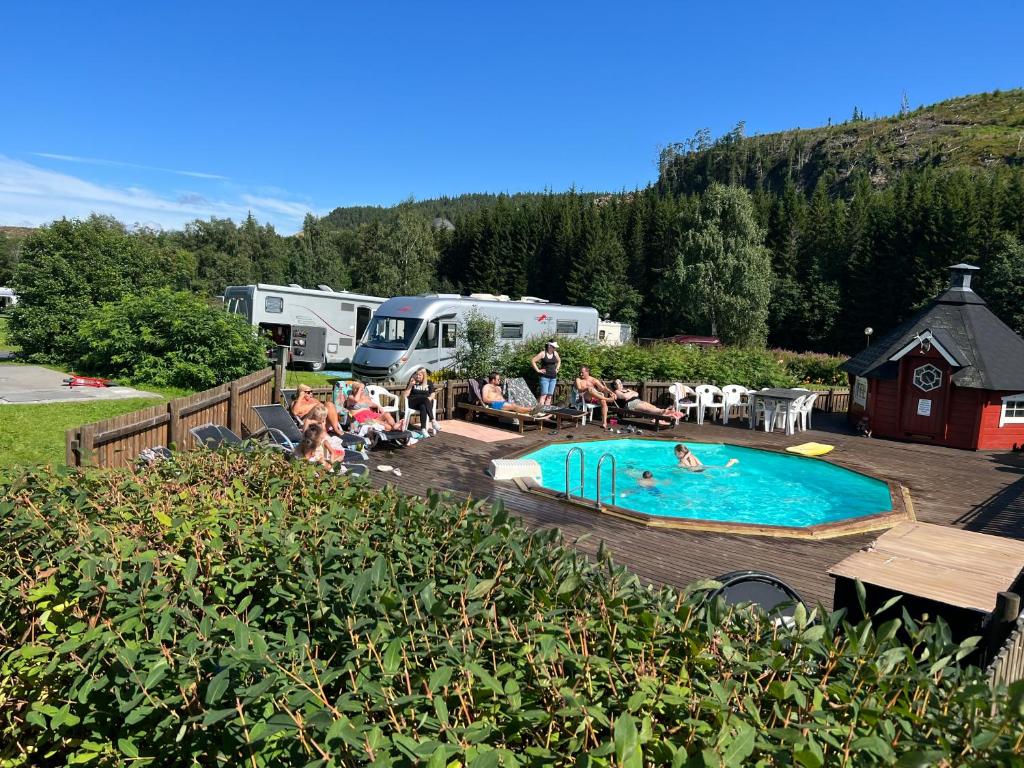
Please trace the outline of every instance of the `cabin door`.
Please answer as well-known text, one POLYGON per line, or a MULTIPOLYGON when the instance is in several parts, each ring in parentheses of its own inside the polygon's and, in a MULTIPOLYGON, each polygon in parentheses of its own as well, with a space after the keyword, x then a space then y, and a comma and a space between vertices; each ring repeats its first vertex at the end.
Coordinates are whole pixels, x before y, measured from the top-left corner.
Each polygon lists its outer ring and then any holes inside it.
POLYGON ((901 379, 903 383, 901 422, 903 432, 909 437, 919 437, 929 439, 942 439, 944 435, 945 406, 950 384, 950 368, 942 357, 927 357, 916 355, 909 355, 901 361, 901 379))

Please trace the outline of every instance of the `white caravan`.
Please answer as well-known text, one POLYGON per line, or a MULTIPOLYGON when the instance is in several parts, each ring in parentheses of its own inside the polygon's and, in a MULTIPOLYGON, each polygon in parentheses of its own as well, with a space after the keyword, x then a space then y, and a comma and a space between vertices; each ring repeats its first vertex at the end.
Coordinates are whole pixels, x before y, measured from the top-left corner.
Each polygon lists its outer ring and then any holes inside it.
POLYGON ((454 294, 427 294, 418 296, 390 298, 377 310, 354 355, 352 368, 355 376, 369 380, 389 380, 402 384, 421 366, 432 372, 449 367, 455 362, 458 328, 474 313, 493 320, 499 343, 509 344, 533 337, 554 338, 597 338, 599 316, 595 308, 553 304, 529 296, 513 302, 506 296, 475 294, 465 297, 454 294))
POLYGON ((630 342, 632 330, 630 324, 606 320, 601 320, 599 324, 598 339, 601 344, 608 346, 619 346, 630 342))
POLYGON ((278 346, 289 346, 292 362, 307 365, 314 370, 321 370, 327 365, 349 365, 357 342, 369 323, 374 311, 385 302, 386 298, 336 291, 322 285, 315 289, 305 289, 297 285, 284 286, 264 284, 229 287, 224 292, 224 304, 228 311, 244 316, 250 323, 268 332, 278 346))

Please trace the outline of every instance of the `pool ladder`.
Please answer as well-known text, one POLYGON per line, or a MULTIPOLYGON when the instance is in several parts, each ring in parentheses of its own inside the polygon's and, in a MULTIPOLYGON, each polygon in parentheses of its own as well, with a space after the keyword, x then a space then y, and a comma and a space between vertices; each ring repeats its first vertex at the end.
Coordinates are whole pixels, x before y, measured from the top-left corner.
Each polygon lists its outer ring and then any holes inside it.
MULTIPOLYGON (((571 501, 575 491, 579 490, 578 499, 585 500, 583 493, 585 485, 585 457, 581 447, 575 446, 567 454, 565 460, 565 497, 567 501, 571 501), (570 485, 570 465, 572 457, 576 452, 580 455, 579 485, 574 487, 570 485)), ((613 505, 616 497, 616 460, 614 455, 609 452, 605 452, 600 457, 597 464, 596 489, 594 504, 595 509, 601 509, 601 477, 602 467, 606 459, 611 461, 611 493, 613 505)))

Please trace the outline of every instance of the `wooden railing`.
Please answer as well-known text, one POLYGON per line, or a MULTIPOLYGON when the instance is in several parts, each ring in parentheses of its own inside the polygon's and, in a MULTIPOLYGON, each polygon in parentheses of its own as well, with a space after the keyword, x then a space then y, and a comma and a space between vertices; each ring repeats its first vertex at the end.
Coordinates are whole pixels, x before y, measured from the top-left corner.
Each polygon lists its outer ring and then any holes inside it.
POLYGON ((192 449, 193 440, 189 428, 209 423, 226 425, 239 434, 255 431, 260 425, 250 406, 272 403, 278 390, 275 369, 266 369, 212 389, 141 410, 70 429, 66 433, 66 463, 71 466, 123 467, 132 465, 142 450, 159 446, 172 446, 180 450, 192 449))
POLYGON ((993 687, 1006 686, 1024 678, 1024 612, 1017 619, 1014 628, 998 653, 986 669, 990 683, 993 687))

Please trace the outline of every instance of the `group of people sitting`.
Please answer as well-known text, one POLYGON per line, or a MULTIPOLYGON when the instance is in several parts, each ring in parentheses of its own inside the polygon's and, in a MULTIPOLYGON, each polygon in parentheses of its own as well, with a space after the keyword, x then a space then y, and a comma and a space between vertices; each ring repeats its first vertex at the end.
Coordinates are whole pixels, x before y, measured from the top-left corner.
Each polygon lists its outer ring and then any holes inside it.
MULTIPOLYGON (((341 436, 344 432, 339 411, 333 402, 322 402, 314 396, 310 385, 300 384, 296 391, 296 397, 291 407, 291 413, 301 425, 303 437, 296 449, 298 455, 309 461, 331 466, 345 458, 345 446, 341 436)), ((369 426, 390 432, 406 430, 405 419, 397 420, 369 395, 363 382, 354 382, 345 394, 343 406, 356 425, 369 426)), ((421 368, 411 376, 404 394, 409 408, 418 413, 420 428, 424 435, 436 434, 439 428, 433 417, 434 385, 428 378, 426 368, 421 368)))
MULTIPOLYGON (((677 423, 686 415, 672 408, 661 408, 642 399, 639 393, 627 387, 617 378, 609 386, 592 376, 589 366, 582 366, 574 382, 576 390, 586 404, 600 407, 602 429, 608 429, 609 403, 639 414, 658 416, 672 419, 677 423)), ((544 349, 532 358, 531 363, 540 380, 539 405, 544 406, 551 406, 561 366, 561 361, 556 340, 546 342, 544 349)))

